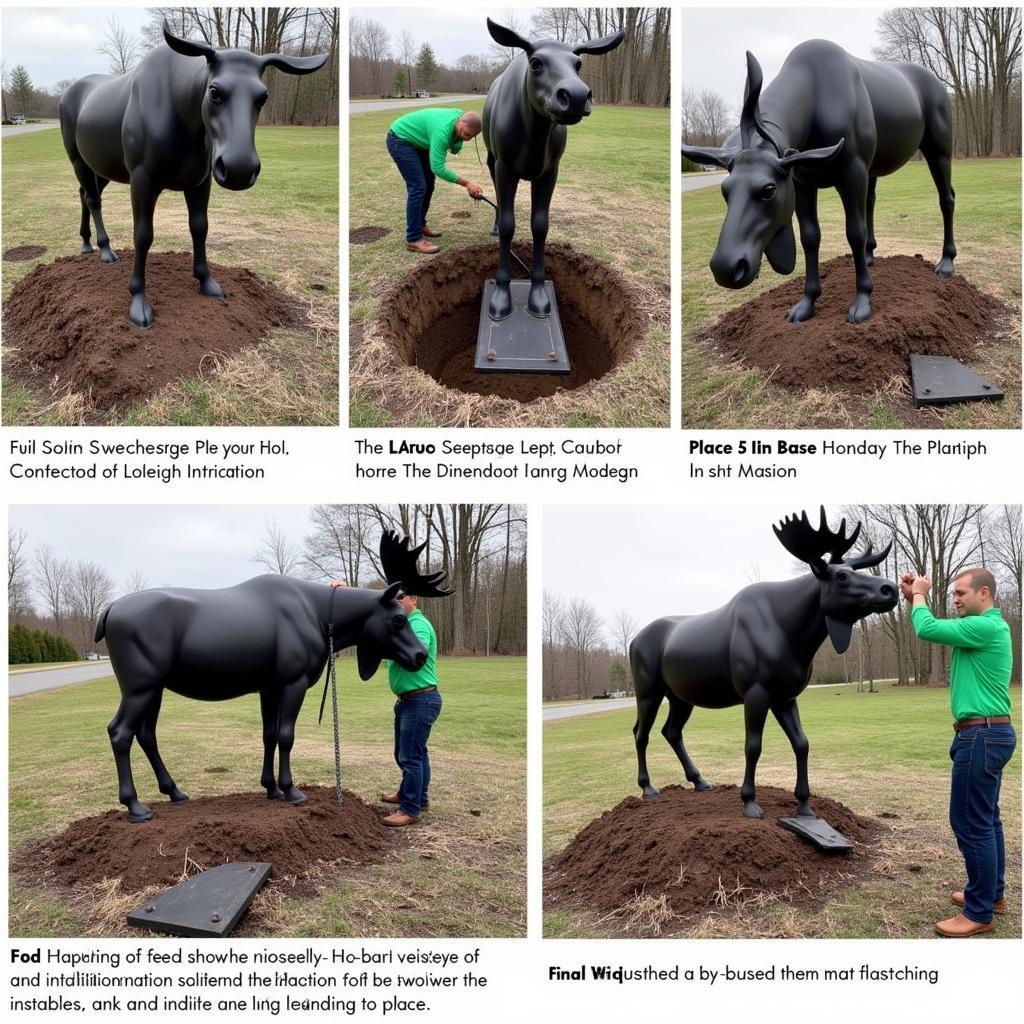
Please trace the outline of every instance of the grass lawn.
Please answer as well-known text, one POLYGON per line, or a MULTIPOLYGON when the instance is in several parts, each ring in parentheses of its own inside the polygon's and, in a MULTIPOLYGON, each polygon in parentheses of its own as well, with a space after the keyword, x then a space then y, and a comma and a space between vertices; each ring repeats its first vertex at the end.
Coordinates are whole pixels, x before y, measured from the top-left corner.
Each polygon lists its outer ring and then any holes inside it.
MULTIPOLYGON (((666 426, 669 418, 669 191, 670 187, 669 112, 665 108, 597 106, 590 117, 570 129, 552 205, 548 242, 565 242, 622 272, 639 291, 644 305, 655 315, 645 338, 637 338, 636 354, 631 362, 606 376, 617 379, 586 394, 562 393, 554 413, 546 407, 538 422, 521 421, 526 425, 612 426, 666 426)), ((350 228, 374 225, 391 229, 380 241, 350 247, 350 312, 354 339, 360 338, 379 310, 379 295, 385 285, 415 270, 424 257, 405 252, 405 186, 384 145, 388 127, 403 111, 360 114, 350 119, 350 228)), ((438 180, 431 209, 431 224, 444 232, 442 250, 494 242, 497 265, 497 241, 489 238, 494 211, 483 203, 473 203, 462 188, 438 180), (452 215, 470 213, 467 220, 452 215)), ((354 359, 351 387, 350 421, 353 426, 381 426, 397 422, 371 384, 368 371, 354 359)), ((458 173, 481 184, 492 200, 495 194, 486 165, 478 162, 476 145, 469 143, 448 164, 458 173)), ((516 208, 517 240, 530 241, 530 188, 524 182, 518 191, 516 208)), ((482 110, 483 97, 458 105, 463 109, 482 110)), ((487 159, 483 141, 478 138, 480 160, 487 159)))
MULTIPOLYGON (((123 414, 117 422, 141 425, 212 425, 324 424, 337 423, 338 281, 338 128, 259 127, 255 136, 263 170, 253 189, 236 193, 214 186, 210 202, 209 260, 226 266, 244 266, 281 287, 309 309, 309 329, 276 329, 262 342, 221 362, 215 371, 177 381, 123 414)), ((79 253, 80 204, 77 184, 57 129, 3 139, 3 250, 24 245, 46 245, 47 251, 35 260, 3 264, 3 296, 39 263, 79 253)), ((3 382, 4 424, 60 425, 78 422, 79 405, 54 396, 35 394, 17 383, 3 382)), ((165 192, 156 205, 154 251, 192 250, 182 194, 165 192)), ((115 251, 132 248, 132 224, 129 187, 113 183, 103 192, 103 217, 115 251)))
MULTIPOLYGON (((828 796, 871 818, 885 813, 892 830, 877 843, 873 875, 813 912, 779 902, 766 907, 729 909, 666 932, 687 937, 758 936, 913 938, 932 937, 934 921, 952 915, 949 893, 964 884, 962 861, 948 823, 950 716, 946 688, 900 688, 883 683, 879 693, 859 693, 851 686, 807 690, 800 700, 801 717, 811 744, 810 779, 813 794, 828 796)), ((639 794, 632 731, 634 709, 544 724, 544 857, 560 852, 582 827, 627 796, 639 794)), ((684 732, 684 743, 704 776, 713 784, 739 784, 744 770, 742 707, 713 711, 697 709, 684 732)), ((999 918, 998 937, 1021 937, 1021 814, 1020 757, 1017 753, 1005 770, 1001 801, 1007 849, 1008 912, 999 918)), ((757 783, 792 790, 796 778, 792 749, 773 720, 769 719, 757 775, 757 783)), ((648 761, 653 785, 684 784, 681 767, 659 732, 666 712, 663 708, 649 744, 648 761)), ((547 913, 544 934, 556 937, 596 937, 610 933, 588 911, 547 913)), ((1019 726, 1021 690, 1012 690, 1014 720, 1019 726)))
MULTIPOLYGON (((402 832, 393 852, 380 864, 343 874, 316 900, 282 899, 279 894, 261 894, 253 911, 274 924, 266 933, 285 936, 524 936, 526 909, 526 658, 448 658, 440 662, 444 708, 430 738, 433 774, 431 811, 418 826, 402 832)), ((56 834, 73 820, 117 807, 117 779, 105 728, 119 702, 114 677, 22 697, 10 701, 10 847, 56 834)), ((160 750, 175 780, 193 797, 258 790, 262 751, 258 696, 207 705, 166 693, 159 723, 160 750)), ((366 684, 358 680, 353 658, 338 661, 343 784, 369 802, 397 785, 392 748, 393 702, 382 673, 366 684)), ((60 893, 27 888, 14 876, 10 888, 10 931, 19 935, 127 934, 121 917, 97 920, 97 893, 60 893)), ((334 785, 333 743, 329 708, 322 726, 316 725, 321 689, 309 691, 299 722, 292 763, 298 785, 334 785)), ((140 798, 158 810, 162 801, 146 759, 135 744, 132 766, 140 798)))
MULTIPOLYGON (((707 428, 861 426, 871 428, 1019 428, 1021 409, 1021 375, 1019 317, 1013 336, 980 351, 974 368, 1005 388, 1005 401, 973 403, 923 411, 915 411, 908 387, 894 391, 881 386, 873 395, 853 396, 821 388, 802 393, 771 386, 764 372, 726 364, 695 340, 695 336, 734 308, 790 279, 776 274, 764 260, 759 278, 747 288, 735 291, 717 287, 708 267, 727 208, 717 186, 683 195, 683 319, 682 414, 684 428, 707 428)), ((1021 163, 1019 159, 955 160, 952 180, 958 197, 953 229, 958 250, 956 273, 1019 312, 1021 301, 1021 163)), ((936 193, 925 162, 913 161, 889 177, 879 179, 875 213, 876 257, 920 253, 933 263, 941 255, 942 223, 936 193)), ((835 190, 820 191, 821 261, 848 254, 841 201, 835 190)), ((802 278, 805 266, 798 235, 796 276, 802 278)))

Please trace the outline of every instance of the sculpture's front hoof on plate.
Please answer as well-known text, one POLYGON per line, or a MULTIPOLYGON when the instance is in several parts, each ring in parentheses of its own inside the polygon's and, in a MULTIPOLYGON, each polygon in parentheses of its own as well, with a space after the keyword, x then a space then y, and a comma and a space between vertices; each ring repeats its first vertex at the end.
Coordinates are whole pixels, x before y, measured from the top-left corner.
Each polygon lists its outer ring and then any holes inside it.
POLYGON ((859 324, 864 322, 870 318, 871 314, 870 300, 868 294, 859 294, 849 309, 847 317, 848 322, 855 324, 859 324))
POLYGON ((940 276, 948 277, 953 275, 954 271, 954 263, 953 258, 947 257, 943 257, 935 267, 935 273, 940 276))
POLYGON ((814 301, 804 296, 797 304, 792 307, 787 315, 787 319, 791 323, 804 322, 812 318, 815 314, 815 306, 814 301))
POLYGON ((219 284, 212 277, 208 277, 200 282, 200 294, 210 298, 223 299, 224 294, 219 284))
POLYGON ((643 790, 642 799, 649 800, 656 799, 660 796, 660 792, 651 785, 643 786, 643 790))
POLYGON ((798 803, 798 808, 797 812, 798 816, 805 817, 816 818, 817 816, 807 801, 798 803))
POLYGON ((744 802, 744 816, 754 819, 764 819, 763 811, 754 800, 744 802))
POLYGON ((704 778, 699 776, 696 780, 693 780, 694 789, 699 792, 709 791, 713 788, 712 784, 708 783, 704 778))
POLYGON ((290 786, 285 788, 284 792, 285 798, 288 803, 298 805, 307 802, 307 797, 296 786, 290 786))
POLYGON ((488 313, 491 320, 500 321, 507 318, 511 315, 513 307, 509 285, 495 285, 490 301, 488 313))
POLYGON ((137 800, 133 800, 128 805, 128 820, 133 823, 140 823, 152 819, 154 815, 150 808, 142 804, 137 800))
POLYGON ((106 247, 101 247, 101 263, 110 264, 118 262, 119 258, 115 252, 108 246, 106 247))
POLYGON ((533 316, 539 318, 545 318, 549 316, 551 312, 551 306, 546 287, 541 283, 532 283, 530 291, 527 306, 527 311, 533 316))
POLYGON ((189 799, 188 795, 184 793, 181 789, 176 786, 167 794, 170 800, 170 801, 175 803, 188 801, 189 799))
POLYGON ((132 300, 129 313, 129 318, 132 324, 142 329, 145 329, 151 326, 155 319, 154 311, 146 299, 143 293, 135 295, 132 300))

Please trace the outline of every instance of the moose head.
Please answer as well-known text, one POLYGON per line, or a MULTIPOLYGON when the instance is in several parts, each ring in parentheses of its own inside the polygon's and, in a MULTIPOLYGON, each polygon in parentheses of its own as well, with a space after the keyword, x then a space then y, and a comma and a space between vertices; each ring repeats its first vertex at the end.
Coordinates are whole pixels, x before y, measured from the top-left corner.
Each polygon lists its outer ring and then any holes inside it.
POLYGON ((892 546, 891 540, 881 551, 874 553, 870 541, 863 552, 850 558, 845 557, 858 539, 862 525, 858 523, 850 535, 846 535, 846 519, 842 520, 838 531, 832 531, 828 525, 825 510, 822 506, 819 528, 812 528, 805 511, 800 517, 788 516, 772 530, 789 553, 808 564, 820 587, 820 606, 829 636, 836 651, 841 654, 849 648, 854 624, 868 615, 890 611, 898 603, 898 590, 895 583, 882 577, 856 571, 877 566, 885 560, 892 546))
POLYGON ((796 243, 792 222, 796 199, 793 172, 802 169, 810 170, 828 163, 842 150, 845 138, 830 147, 801 151, 783 146, 767 129, 761 115, 759 101, 763 80, 762 69, 753 54, 748 51, 746 86, 739 131, 739 144, 716 148, 682 146, 682 155, 695 162, 714 164, 730 172, 721 185, 728 210, 709 266, 719 286, 737 289, 749 285, 758 275, 763 254, 777 274, 790 274, 795 269, 796 243))
POLYGON ((216 48, 204 42, 183 39, 174 35, 165 20, 163 26, 163 37, 171 49, 184 56, 205 58, 208 68, 206 85, 201 107, 202 120, 209 137, 212 175, 218 184, 231 190, 244 190, 255 184, 261 165, 255 146, 255 128, 259 113, 267 99, 268 91, 260 78, 267 67, 274 67, 288 74, 303 75, 316 71, 327 61, 329 53, 301 58, 278 54, 258 55, 245 50, 216 48))
POLYGON ((421 576, 416 564, 427 543, 412 548, 410 539, 392 531, 383 531, 379 551, 383 575, 389 584, 367 618, 363 621, 357 643, 357 664, 360 677, 365 681, 373 676, 383 659, 393 660, 409 671, 418 671, 427 660, 427 652, 408 624, 406 616, 396 598, 402 594, 429 597, 450 596, 454 591, 441 588, 447 574, 444 570, 421 576))
POLYGON ((490 35, 500 46, 523 49, 529 64, 526 85, 529 103, 541 115, 557 124, 574 125, 590 114, 592 107, 592 90, 578 77, 582 66, 581 56, 585 54, 601 55, 619 47, 626 34, 621 30, 607 36, 570 46, 551 40, 532 42, 521 37, 513 30, 500 25, 487 18, 487 24, 490 35))

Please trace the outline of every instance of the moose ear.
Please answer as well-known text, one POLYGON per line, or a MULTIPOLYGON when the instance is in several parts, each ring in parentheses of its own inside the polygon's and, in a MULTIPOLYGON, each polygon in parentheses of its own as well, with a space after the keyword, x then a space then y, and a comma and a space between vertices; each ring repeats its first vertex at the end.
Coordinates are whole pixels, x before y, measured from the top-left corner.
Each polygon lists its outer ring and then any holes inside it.
POLYGON ((840 621, 826 615, 826 625, 830 639, 836 652, 841 655, 846 652, 851 644, 853 624, 840 621))
POLYGON ((606 53, 618 47, 624 41, 625 33, 622 29, 614 34, 583 42, 575 46, 572 52, 577 55, 598 55, 606 53))
POLYGON ((840 139, 838 143, 833 146, 813 150, 788 152, 780 158, 779 163, 782 168, 786 169, 797 167, 827 163, 835 157, 842 149, 845 143, 845 137, 840 139))
POLYGON ((274 67, 285 73, 295 75, 304 75, 314 72, 323 66, 329 58, 329 53, 304 57, 293 57, 280 54, 273 54, 265 55, 261 58, 262 62, 261 72, 268 67, 274 67))
POLYGON ((534 48, 533 44, 510 29, 500 25, 487 18, 487 26, 492 39, 501 46, 512 48, 522 48, 527 55, 532 54, 534 48))
POLYGON ((382 592, 380 599, 380 604, 384 605, 388 605, 396 599, 396 595, 402 591, 402 582, 398 581, 390 585, 386 590, 382 592))
POLYGON ((702 148, 683 145, 681 149, 682 156, 689 160, 699 164, 707 163, 728 169, 739 149, 733 148, 702 148))
POLYGON ((381 658, 364 644, 357 644, 357 662, 358 672, 361 680, 366 681, 370 679, 376 672, 380 666, 381 658))
POLYGON ((784 275, 791 274, 795 268, 796 256, 796 243, 792 222, 788 220, 769 242, 764 251, 770 265, 775 272, 784 275))
POLYGON ((203 57, 209 62, 213 60, 216 55, 215 48, 204 42, 184 39, 173 35, 165 18, 162 28, 164 39, 167 45, 176 52, 182 55, 192 57, 203 57))

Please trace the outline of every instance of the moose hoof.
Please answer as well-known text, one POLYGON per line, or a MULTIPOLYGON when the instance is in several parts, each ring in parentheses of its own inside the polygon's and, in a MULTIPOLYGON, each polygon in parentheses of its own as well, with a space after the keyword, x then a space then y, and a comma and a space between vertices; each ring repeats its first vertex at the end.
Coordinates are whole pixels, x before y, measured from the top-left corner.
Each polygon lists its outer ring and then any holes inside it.
POLYGON ((814 301, 804 297, 795 305, 790 310, 787 315, 787 320, 791 323, 803 322, 812 318, 815 314, 814 301))
POLYGON ((873 252, 867 252, 866 255, 866 265, 870 267, 874 265, 875 259, 873 252))
POLYGON ((751 800, 744 803, 744 816, 754 819, 763 819, 764 815, 762 810, 756 802, 751 800))
POLYGON ((85 255, 92 254, 95 250, 91 243, 88 241, 84 241, 80 250, 80 254, 85 255))
POLYGON ((298 805, 307 802, 307 796, 295 787, 292 786, 285 789, 285 797, 288 803, 298 805))
POLYGON ((693 781, 694 789, 699 792, 711 790, 714 787, 702 777, 699 777, 693 781))
POLYGON ((493 237, 499 237, 499 230, 496 221, 492 226, 489 233, 493 237))
POLYGON ((129 314, 129 319, 132 324, 141 329, 146 329, 151 326, 155 318, 154 312, 143 294, 139 293, 134 296, 131 303, 129 314))
POLYGON ((496 321, 500 321, 509 317, 512 312, 512 303, 510 289, 507 284, 503 286, 496 285, 492 295, 488 310, 490 319, 496 321))
POLYGON ((543 319, 550 316, 551 310, 550 301, 547 294, 547 290, 542 282, 540 285, 535 283, 531 285, 527 306, 527 312, 534 317, 543 319))
POLYGON ((818 817, 807 802, 803 802, 798 804, 798 808, 797 812, 798 816, 814 818, 818 817))
POLYGON ((848 322, 855 324, 859 324, 864 322, 870 318, 871 312, 870 300, 867 294, 859 294, 849 309, 847 317, 848 322))
POLYGON ((118 262, 119 258, 115 252, 108 246, 101 248, 101 262, 103 263, 110 264, 118 262))
POLYGON ((952 276, 954 272, 954 263, 952 258, 944 256, 935 267, 935 274, 947 277, 952 276))
POLYGON ((138 823, 150 820, 154 817, 152 810, 136 800, 131 802, 128 806, 128 821, 134 823, 138 823))
POLYGON ((267 800, 279 800, 285 797, 284 791, 275 785, 271 788, 267 788, 267 800))
POLYGON ((660 791, 649 785, 642 788, 643 790, 642 798, 646 800, 652 800, 660 797, 660 791))
POLYGON ((170 801, 175 803, 188 801, 190 797, 176 786, 167 794, 170 800, 170 801))
POLYGON ((224 294, 219 284, 212 278, 208 277, 200 282, 200 294, 209 297, 217 299, 224 299, 224 294))

